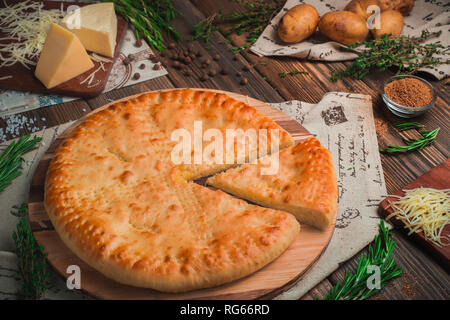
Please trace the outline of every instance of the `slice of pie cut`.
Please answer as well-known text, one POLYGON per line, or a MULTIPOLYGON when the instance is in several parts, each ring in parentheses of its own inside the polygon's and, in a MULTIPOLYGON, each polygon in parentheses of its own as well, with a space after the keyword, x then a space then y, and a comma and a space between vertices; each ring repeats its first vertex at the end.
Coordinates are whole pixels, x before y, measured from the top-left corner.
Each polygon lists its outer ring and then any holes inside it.
POLYGON ((325 230, 331 223, 337 211, 337 182, 331 154, 316 138, 310 138, 306 140, 272 155, 265 157, 258 161, 225 171, 208 179, 207 184, 244 199, 263 206, 285 211, 294 214, 300 222, 325 230), (278 160, 278 170, 276 164, 278 160))
MULTIPOLYGON (((153 92, 126 99, 89 115, 75 127, 57 149, 47 171, 45 187, 45 207, 54 227, 67 247, 88 264, 110 278, 120 283, 167 292, 180 292, 211 287, 239 279, 258 270, 278 257, 297 237, 300 227, 294 216, 286 212, 259 207, 220 191, 214 191, 188 180, 225 169, 232 164, 191 164, 179 165, 172 162, 172 151, 175 145, 170 133, 178 129, 192 134, 195 121, 202 121, 204 128, 216 128, 221 131, 232 128, 255 129, 278 129, 280 133, 280 146, 291 144, 292 138, 274 122, 249 106, 223 94, 199 90, 173 90, 168 92, 153 92)), ((235 149, 236 143, 229 148, 235 149)))

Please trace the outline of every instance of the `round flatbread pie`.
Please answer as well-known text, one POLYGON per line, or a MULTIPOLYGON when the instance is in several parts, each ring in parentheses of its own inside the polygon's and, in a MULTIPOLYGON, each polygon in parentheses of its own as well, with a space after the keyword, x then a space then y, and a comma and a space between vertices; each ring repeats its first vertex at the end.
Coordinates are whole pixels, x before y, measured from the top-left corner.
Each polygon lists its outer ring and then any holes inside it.
MULTIPOLYGON (((289 134, 274 122, 251 107, 226 95, 207 91, 185 89, 148 93, 113 104, 88 116, 76 127, 56 151, 47 172, 45 187, 45 208, 56 230, 65 244, 83 260, 106 276, 123 284, 155 289, 166 292, 179 292, 215 286, 241 278, 254 272, 278 257, 298 235, 300 227, 294 216, 285 212, 253 205, 218 190, 211 190, 191 180, 216 173, 236 165, 231 163, 206 161, 177 164, 173 162, 173 151, 178 143, 172 140, 174 131, 194 134, 199 120, 203 130, 214 129, 224 133, 228 129, 278 130, 279 136, 275 144, 262 142, 272 142, 269 135, 248 147, 243 156, 233 158, 238 162, 250 162, 255 148, 258 156, 271 153, 274 144, 278 150, 291 146, 293 141, 289 134)), ((235 151, 239 142, 229 145, 225 144, 223 157, 235 151)), ((195 147, 194 138, 189 144, 195 147)), ((196 154, 192 151, 192 161, 196 154)))

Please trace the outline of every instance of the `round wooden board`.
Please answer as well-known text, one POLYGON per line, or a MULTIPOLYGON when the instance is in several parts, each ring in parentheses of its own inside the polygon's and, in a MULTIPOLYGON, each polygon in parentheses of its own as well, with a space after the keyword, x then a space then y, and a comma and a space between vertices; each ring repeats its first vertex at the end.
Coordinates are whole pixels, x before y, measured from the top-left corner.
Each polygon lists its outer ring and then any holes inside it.
MULTIPOLYGON (((286 290, 298 281, 305 272, 315 263, 329 243, 334 230, 336 215, 332 224, 326 231, 321 231, 303 224, 298 237, 283 254, 274 261, 260 270, 242 279, 217 287, 176 294, 159 292, 154 290, 133 287, 121 284, 107 278, 97 271, 86 264, 66 247, 53 227, 45 211, 43 203, 45 175, 50 162, 56 149, 69 133, 84 118, 82 118, 67 129, 52 143, 38 165, 31 182, 29 200, 29 217, 32 230, 35 237, 39 244, 43 245, 48 255, 49 262, 59 274, 65 278, 70 275, 65 272, 70 265, 78 265, 81 269, 81 284, 83 293, 96 298, 107 299, 247 299, 270 298, 286 290)), ((276 122, 290 133, 296 142, 312 135, 303 127, 294 120, 273 107, 263 102, 237 93, 206 89, 196 89, 225 93, 234 98, 243 101, 252 106, 276 122)), ((91 112, 91 114, 106 108, 117 101, 115 101, 91 112)), ((120 100, 132 98, 128 97, 120 100)))

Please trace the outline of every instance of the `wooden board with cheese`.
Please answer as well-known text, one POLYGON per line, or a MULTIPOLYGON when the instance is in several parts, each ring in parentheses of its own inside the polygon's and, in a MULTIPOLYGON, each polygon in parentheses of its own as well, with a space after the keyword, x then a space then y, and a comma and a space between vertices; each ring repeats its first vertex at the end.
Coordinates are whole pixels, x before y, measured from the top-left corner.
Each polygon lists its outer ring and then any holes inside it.
MULTIPOLYGON (((448 159, 416 179, 392 195, 382 201, 379 206, 379 214, 385 218, 389 217, 394 211, 392 204, 393 203, 398 200, 398 196, 405 196, 405 190, 411 190, 417 188, 431 188, 439 190, 446 190, 450 189, 450 159, 448 159)), ((445 246, 437 245, 426 238, 423 231, 410 233, 410 237, 425 250, 435 257, 440 263, 448 269, 450 266, 450 245, 445 246)), ((405 233, 409 235, 410 231, 405 225, 406 224, 395 216, 388 220, 405 233)), ((440 233, 441 238, 450 238, 450 226, 448 223, 440 233)))
MULTIPOLYGON (((19 62, 0 67, 0 88, 2 89, 81 97, 94 97, 103 92, 115 61, 119 57, 121 43, 126 33, 128 24, 122 17, 111 12, 112 4, 109 11, 101 4, 95 4, 100 7, 82 11, 86 8, 93 6, 85 3, 53 1, 32 1, 31 3, 42 4, 42 9, 49 10, 61 10, 61 16, 65 16, 60 23, 51 25, 42 52, 46 53, 36 77, 35 70, 39 55, 32 57, 33 65, 23 64, 19 62), (74 27, 67 22, 69 16, 69 22, 80 23, 74 27), (45 85, 39 79, 44 80, 45 85), (76 44, 80 42, 81 46, 76 44)), ((0 3, 0 9, 17 5, 21 1, 8 1, 0 3)), ((0 46, 5 45, 17 40, 5 40, 0 40, 0 46)), ((0 29, 0 38, 8 38, 8 35, 4 33, 4 29, 0 29)))

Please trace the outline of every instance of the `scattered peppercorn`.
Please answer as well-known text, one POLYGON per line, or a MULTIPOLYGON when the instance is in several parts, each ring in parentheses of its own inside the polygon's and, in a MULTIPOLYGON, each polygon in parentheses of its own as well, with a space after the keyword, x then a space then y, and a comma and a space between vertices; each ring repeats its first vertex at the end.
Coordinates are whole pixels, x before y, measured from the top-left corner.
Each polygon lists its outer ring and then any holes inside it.
POLYGON ((220 55, 217 54, 212 58, 216 61, 220 60, 220 55))
POLYGON ((187 57, 184 59, 184 63, 186 64, 190 64, 192 61, 193 60, 189 57, 187 57))
POLYGON ((141 47, 142 45, 142 39, 138 39, 135 43, 134 46, 137 47, 141 47))
POLYGON ((130 64, 130 60, 128 58, 124 58, 123 60, 123 64, 125 65, 129 65, 130 64))
POLYGON ((213 77, 217 74, 216 70, 212 69, 208 72, 209 76, 213 77))
POLYGON ((133 76, 134 81, 135 80, 138 80, 140 78, 140 74, 139 73, 135 73, 133 76))
POLYGON ((200 78, 200 81, 207 81, 209 78, 207 74, 203 74, 200 78))
POLYGON ((129 60, 132 61, 135 59, 135 55, 133 54, 129 54, 128 57, 129 60))
POLYGON ((171 49, 174 49, 176 46, 176 44, 172 42, 173 43, 171 43, 167 46, 171 49))
POLYGON ((173 64, 173 67, 177 69, 179 69, 181 66, 181 64, 177 61, 176 60, 173 64))
POLYGON ((204 59, 202 63, 208 65, 212 62, 208 59, 204 59))
POLYGON ((162 66, 159 62, 158 64, 156 64, 153 66, 153 70, 161 70, 162 68, 162 66))
POLYGON ((242 68, 243 70, 244 71, 250 71, 250 66, 246 65, 242 68))
POLYGON ((145 65, 145 64, 141 64, 139 67, 139 69, 143 70, 143 68, 144 70, 146 66, 145 65))
POLYGON ((246 85, 248 83, 248 79, 246 78, 242 78, 240 82, 241 85, 246 85))
POLYGON ((237 72, 236 75, 237 77, 241 77, 242 75, 242 73, 241 72, 237 72))
POLYGON ((192 74, 191 70, 188 70, 188 69, 184 71, 184 75, 187 76, 191 76, 192 74))
POLYGON ((201 66, 202 69, 204 69, 208 66, 207 65, 203 63, 201 66))

